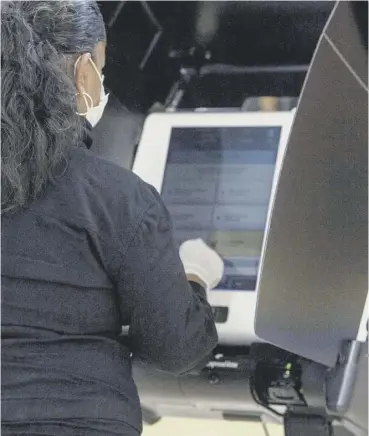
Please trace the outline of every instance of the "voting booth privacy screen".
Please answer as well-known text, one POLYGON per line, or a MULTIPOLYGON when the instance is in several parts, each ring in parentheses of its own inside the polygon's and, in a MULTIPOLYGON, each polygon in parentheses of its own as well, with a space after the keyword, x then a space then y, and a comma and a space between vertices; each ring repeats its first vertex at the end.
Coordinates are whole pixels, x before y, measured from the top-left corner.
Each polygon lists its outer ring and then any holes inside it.
POLYGON ((179 245, 187 239, 202 238, 223 257, 225 264, 225 274, 217 289, 237 291, 255 291, 262 245, 281 132, 281 126, 262 126, 258 127, 174 127, 171 132, 166 166, 162 188, 162 197, 172 217, 176 241, 179 245))

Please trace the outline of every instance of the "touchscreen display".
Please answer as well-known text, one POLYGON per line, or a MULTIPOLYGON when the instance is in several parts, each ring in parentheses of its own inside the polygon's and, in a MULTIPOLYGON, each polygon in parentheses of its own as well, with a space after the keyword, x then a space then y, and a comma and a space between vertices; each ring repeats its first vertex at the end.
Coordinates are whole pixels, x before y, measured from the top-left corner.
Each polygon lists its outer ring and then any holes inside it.
POLYGON ((266 127, 262 127, 176 128, 172 130, 162 190, 162 197, 172 216, 176 241, 179 245, 187 239, 202 238, 221 255, 225 263, 225 274, 217 289, 228 290, 251 291, 255 290, 260 257, 281 131, 280 127, 266 127))

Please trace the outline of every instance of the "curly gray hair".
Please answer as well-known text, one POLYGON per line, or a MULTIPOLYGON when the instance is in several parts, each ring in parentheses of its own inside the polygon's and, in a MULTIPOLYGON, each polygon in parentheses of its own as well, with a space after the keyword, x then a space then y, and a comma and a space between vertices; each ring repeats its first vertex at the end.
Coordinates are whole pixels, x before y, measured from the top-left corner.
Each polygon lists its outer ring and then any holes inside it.
POLYGON ((47 181, 52 178, 57 167, 64 159, 69 148, 80 145, 83 131, 83 123, 76 113, 75 85, 73 79, 73 63, 78 55, 88 52, 93 53, 98 42, 106 40, 104 23, 96 2, 91 0, 65 1, 1 1, 1 147, 2 157, 1 178, 2 188, 1 213, 17 210, 26 205, 41 193, 47 181))

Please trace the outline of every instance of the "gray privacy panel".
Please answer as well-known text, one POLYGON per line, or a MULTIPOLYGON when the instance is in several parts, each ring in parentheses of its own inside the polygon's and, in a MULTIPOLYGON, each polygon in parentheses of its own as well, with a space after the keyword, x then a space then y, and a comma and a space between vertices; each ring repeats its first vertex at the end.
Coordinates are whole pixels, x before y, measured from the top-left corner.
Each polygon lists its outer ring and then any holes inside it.
POLYGON ((330 20, 325 31, 326 35, 347 62, 365 85, 368 86, 368 56, 365 48, 361 41, 360 33, 358 28, 355 24, 355 19, 353 9, 349 1, 340 1, 335 10, 334 19, 330 20))
POLYGON ((144 119, 143 115, 133 113, 126 109, 114 95, 110 94, 108 102, 101 120, 93 130, 92 134, 93 140, 92 151, 108 160, 130 170, 133 161, 134 147, 138 143, 141 132, 144 119))
POLYGON ((368 155, 368 94, 323 36, 314 58, 301 97, 288 145, 274 204, 260 281, 255 327, 258 336, 282 348, 329 366, 334 366, 342 339, 356 338, 368 288, 368 181, 367 177, 368 155))

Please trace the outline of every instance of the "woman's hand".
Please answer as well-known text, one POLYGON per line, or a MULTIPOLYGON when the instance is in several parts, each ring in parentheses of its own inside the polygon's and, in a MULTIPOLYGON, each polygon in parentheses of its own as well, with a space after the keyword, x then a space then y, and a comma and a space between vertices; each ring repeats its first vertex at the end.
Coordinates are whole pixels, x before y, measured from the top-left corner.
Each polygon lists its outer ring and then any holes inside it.
POLYGON ((198 283, 207 290, 210 290, 216 287, 219 283, 223 275, 224 269, 224 264, 220 256, 201 239, 187 240, 181 246, 179 252, 188 280, 198 283))

